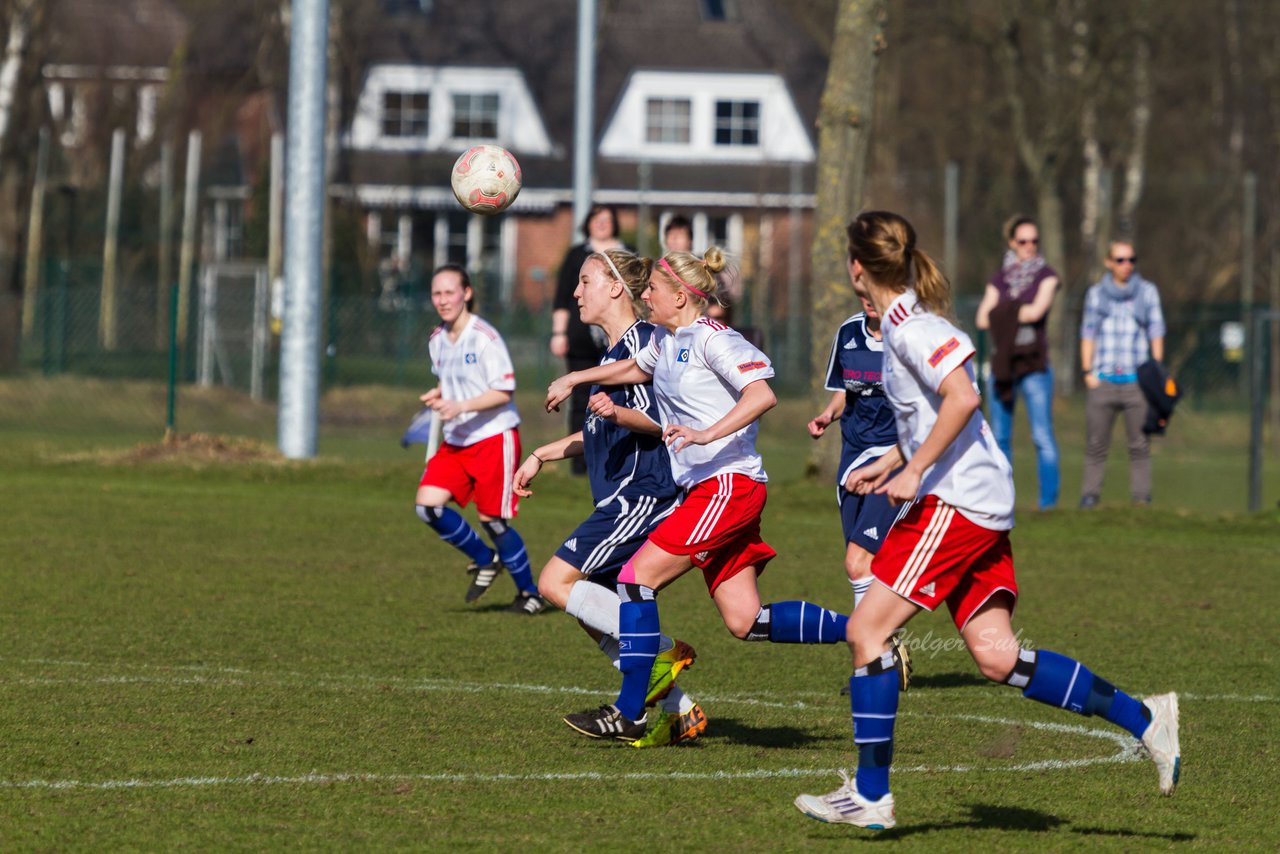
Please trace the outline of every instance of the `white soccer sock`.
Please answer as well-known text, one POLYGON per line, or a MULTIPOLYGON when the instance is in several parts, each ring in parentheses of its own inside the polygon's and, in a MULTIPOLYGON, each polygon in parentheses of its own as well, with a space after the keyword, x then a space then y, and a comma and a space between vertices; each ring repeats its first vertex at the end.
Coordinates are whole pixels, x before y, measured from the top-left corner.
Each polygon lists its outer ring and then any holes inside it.
POLYGON ((691 710, 695 704, 693 700, 677 685, 673 685, 669 694, 661 702, 661 708, 666 713, 684 714, 691 710))
POLYGON ((854 593, 855 605, 855 609, 871 586, 873 582, 873 577, 867 576, 859 579, 850 579, 850 585, 854 593))
POLYGON ((579 580, 572 585, 565 609, 566 613, 578 619, 591 628, 613 638, 617 638, 619 634, 619 616, 620 602, 617 593, 602 586, 586 580, 579 580))

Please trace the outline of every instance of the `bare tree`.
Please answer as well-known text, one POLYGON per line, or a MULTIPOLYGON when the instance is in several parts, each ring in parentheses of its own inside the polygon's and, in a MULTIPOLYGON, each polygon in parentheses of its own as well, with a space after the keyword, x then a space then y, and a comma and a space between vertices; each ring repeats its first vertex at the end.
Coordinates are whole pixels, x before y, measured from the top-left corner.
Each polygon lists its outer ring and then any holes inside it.
MULTIPOLYGON (((818 130, 819 138, 812 257, 811 355, 812 399, 815 406, 824 406, 831 396, 824 388, 828 350, 826 346, 855 301, 847 271, 845 226, 858 210, 862 200, 874 102, 876 73, 879 57, 886 47, 887 8, 885 0, 841 0, 838 7, 828 76, 819 107, 818 130)), ((812 466, 827 476, 834 472, 839 450, 837 442, 816 443, 812 466)))

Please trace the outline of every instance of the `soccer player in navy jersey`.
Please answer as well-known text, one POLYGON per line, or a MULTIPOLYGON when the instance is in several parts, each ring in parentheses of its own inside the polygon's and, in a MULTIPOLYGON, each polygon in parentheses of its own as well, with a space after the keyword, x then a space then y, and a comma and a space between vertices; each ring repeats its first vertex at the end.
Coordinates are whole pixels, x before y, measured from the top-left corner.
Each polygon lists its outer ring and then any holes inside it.
MULTIPOLYGON (((649 382, 591 388, 584 429, 535 449, 515 473, 515 492, 522 497, 532 496, 530 485, 546 462, 584 456, 595 511, 568 536, 538 576, 541 596, 575 617, 615 665, 620 668, 618 572, 646 540, 655 526, 673 511, 680 500, 668 456, 660 438, 659 413, 649 382)), ((574 295, 582 321, 606 332, 609 346, 600 364, 630 359, 649 343, 656 327, 638 317, 643 307, 640 296, 648 281, 652 261, 617 249, 591 254, 582 265, 574 295)), ((706 730, 707 720, 701 708, 674 683, 675 677, 697 656, 691 646, 663 635, 650 677, 645 707, 661 702, 664 717, 632 745, 639 747, 670 745, 695 738, 706 730)))
POLYGON ((427 464, 416 494, 416 514, 442 538, 471 559, 467 571, 474 575, 465 597, 471 603, 484 594, 505 566, 519 590, 509 612, 533 615, 546 608, 537 590, 523 540, 509 522, 517 515, 518 500, 512 489, 512 478, 520 455, 519 418, 513 400, 516 379, 506 344, 495 328, 471 311, 474 294, 466 269, 449 263, 434 271, 430 297, 443 322, 432 332, 429 344, 432 369, 440 384, 420 397, 443 423, 443 444, 427 464), (474 500, 481 525, 491 537, 493 548, 488 547, 463 516, 448 506, 451 500, 463 507, 474 500))
POLYGON ((926 253, 916 247, 915 229, 898 214, 874 211, 860 214, 848 228, 849 260, 857 287, 870 297, 882 318, 885 344, 884 389, 895 411, 899 448, 856 472, 855 493, 877 492, 911 507, 890 531, 871 568, 878 582, 849 619, 848 634, 854 668, 850 689, 854 741, 858 757, 856 775, 825 796, 800 795, 794 803, 808 817, 882 830, 896 825, 895 803, 888 786, 900 687, 886 638, 923 609, 931 611, 945 601, 963 641, 985 677, 1021 689, 1025 697, 1087 716, 1099 715, 1139 738, 1156 765, 1161 794, 1173 794, 1180 772, 1178 700, 1173 692, 1138 701, 1070 657, 1043 649, 1024 649, 1011 628, 1011 616, 1018 594, 1009 535, 1013 522, 1014 490, 1009 462, 982 416, 972 363, 975 352, 969 337, 950 320, 950 284, 926 253))
POLYGON ((788 601, 761 606, 756 577, 776 554, 760 536, 760 519, 766 498, 766 475, 755 443, 759 417, 777 403, 767 380, 775 374, 767 356, 726 325, 704 316, 705 307, 716 298, 717 276, 727 265, 721 248, 710 247, 702 258, 683 252, 669 253, 656 264, 643 296, 650 309, 650 320, 670 334, 655 334, 634 358, 568 374, 550 384, 546 408, 555 409, 581 383, 633 384, 652 381, 675 480, 685 494, 682 503, 648 535, 648 540, 623 567, 618 577, 622 687, 616 703, 566 718, 566 723, 590 737, 632 741, 645 735, 644 699, 660 636, 656 593, 695 566, 701 569, 709 592, 729 631, 742 640, 796 643, 836 643, 844 640, 847 618, 805 601, 788 601))
POLYGON ((813 439, 819 439, 838 417, 841 436, 841 454, 837 478, 837 497, 846 544, 845 566, 855 596, 855 607, 872 584, 871 561, 899 512, 884 496, 856 494, 846 485, 854 470, 877 460, 896 446, 897 437, 892 408, 885 397, 881 375, 883 368, 883 346, 880 330, 880 319, 873 305, 863 300, 863 311, 848 318, 837 331, 827 371, 826 388, 834 393, 827 407, 807 425, 813 439))

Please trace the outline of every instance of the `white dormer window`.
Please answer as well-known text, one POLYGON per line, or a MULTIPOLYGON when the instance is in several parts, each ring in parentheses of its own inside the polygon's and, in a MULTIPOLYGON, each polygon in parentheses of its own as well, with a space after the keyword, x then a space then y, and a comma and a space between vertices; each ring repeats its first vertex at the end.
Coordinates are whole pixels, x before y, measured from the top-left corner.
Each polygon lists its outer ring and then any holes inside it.
POLYGON ((760 102, 756 100, 718 100, 715 104, 715 120, 714 141, 717 146, 758 146, 760 139, 760 102))
POLYGON ((692 102, 686 98, 649 98, 646 107, 646 118, 645 141, 649 143, 689 144, 690 140, 691 114, 692 102))
POLYGON ((354 149, 376 151, 421 152, 434 151, 461 152, 477 142, 497 143, 520 154, 545 155, 552 151, 550 139, 521 70, 509 68, 392 65, 371 66, 356 104, 346 144, 354 149))
POLYGON ((430 98, 428 92, 405 92, 389 91, 383 93, 381 126, 383 137, 426 137, 428 133, 430 98))
POLYGON ((632 74, 607 125, 599 148, 602 157, 663 162, 754 163, 769 162, 813 162, 817 155, 804 123, 781 75, 768 73, 639 71, 632 74))
POLYGON ((498 138, 499 98, 498 93, 456 93, 452 95, 453 111, 453 134, 454 138, 477 140, 492 140, 498 138))

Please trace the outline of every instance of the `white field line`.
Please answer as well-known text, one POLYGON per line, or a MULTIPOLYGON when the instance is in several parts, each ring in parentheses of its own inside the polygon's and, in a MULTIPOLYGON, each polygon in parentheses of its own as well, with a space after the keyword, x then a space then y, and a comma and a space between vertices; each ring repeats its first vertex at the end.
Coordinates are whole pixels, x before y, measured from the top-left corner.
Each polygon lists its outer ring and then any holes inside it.
MULTIPOLYGON (((157 665, 122 662, 106 663, 53 659, 7 659, 0 656, 0 661, 9 661, 17 664, 89 669, 115 668, 145 671, 207 673, 215 676, 194 676, 189 678, 122 675, 83 678, 33 677, 0 677, 0 683, 25 684, 91 683, 96 684, 165 683, 243 686, 266 682, 270 684, 300 684, 306 687, 343 690, 353 685, 395 685, 406 690, 428 692, 486 693, 496 691, 593 696, 612 693, 610 689, 555 686, 520 683, 485 683, 438 679, 357 674, 319 675, 288 671, 258 672, 248 669, 209 665, 157 665), (248 678, 242 679, 221 677, 217 673, 248 678)), ((811 703, 798 699, 769 699, 775 696, 764 690, 748 695, 734 694, 709 695, 698 692, 699 699, 713 702, 786 709, 805 709, 827 704, 830 695, 824 691, 799 694, 812 699, 811 703)), ((1179 692, 1180 700, 1212 702, 1280 703, 1280 697, 1266 694, 1200 694, 1179 692)), ((996 686, 978 689, 984 694, 1014 700, 1022 700, 1021 693, 996 686)))
MULTIPOLYGON (((574 771, 521 774, 431 774, 313 773, 291 776, 255 774, 237 777, 183 777, 157 780, 137 779, 94 781, 70 780, 0 780, 0 790, 113 790, 183 788, 237 785, 310 785, 348 782, 399 783, 407 782, 442 783, 554 782, 599 781, 617 782, 658 780, 725 781, 835 776, 835 769, 786 768, 739 771, 685 772, 676 771, 607 773, 574 771)), ((310 675, 295 673, 255 674, 250 670, 226 667, 127 665, 136 669, 186 672, 197 675, 117 675, 58 678, 36 677, 3 680, 18 684, 205 684, 212 686, 250 686, 267 682, 350 689, 353 685, 396 684, 409 690, 486 692, 515 692, 601 694, 601 690, 511 683, 462 683, 445 680, 418 680, 357 675, 317 680, 310 675)), ((1053 759, 999 766, 950 765, 899 766, 894 770, 900 773, 967 773, 971 772, 1026 773, 1141 761, 1142 753, 1134 740, 1120 733, 1078 725, 1021 720, 979 715, 902 712, 901 715, 976 722, 1000 726, 1020 726, 1044 731, 1082 735, 1114 743, 1117 751, 1107 756, 1072 759, 1053 759)), ((769 706, 792 709, 810 707, 802 702, 768 702, 755 697, 726 696, 703 698, 708 702, 769 706)), ((26 664, 92 669, 109 666, 77 661, 27 660, 26 664)))

